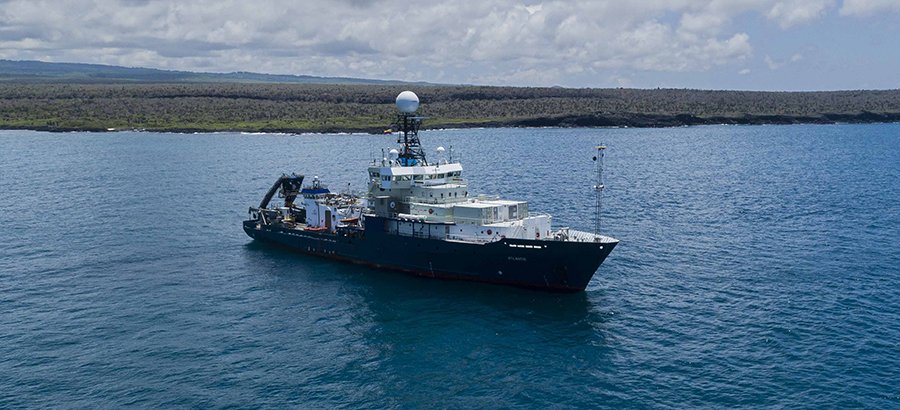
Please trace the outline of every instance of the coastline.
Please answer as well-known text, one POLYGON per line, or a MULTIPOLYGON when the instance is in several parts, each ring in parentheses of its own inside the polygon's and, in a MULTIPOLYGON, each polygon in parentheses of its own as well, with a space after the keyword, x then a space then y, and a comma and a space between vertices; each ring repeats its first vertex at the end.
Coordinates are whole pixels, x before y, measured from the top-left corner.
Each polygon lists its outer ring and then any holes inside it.
MULTIPOLYGON (((718 116, 703 117, 689 114, 645 114, 631 113, 600 115, 578 115, 519 118, 506 120, 468 121, 462 120, 449 123, 437 123, 422 130, 481 128, 662 128, 710 125, 780 125, 803 124, 857 124, 896 123, 900 122, 900 113, 884 113, 863 112, 855 114, 825 114, 814 116, 766 115, 718 116)), ((226 127, 213 126, 207 127, 182 127, 177 125, 156 127, 59 126, 35 124, 18 124, 14 125, 0 123, 0 130, 22 130, 52 132, 106 132, 137 131, 190 134, 195 133, 237 132, 252 133, 315 134, 380 134, 384 133, 383 127, 342 127, 338 126, 309 128, 299 127, 256 127, 248 126, 226 127)))

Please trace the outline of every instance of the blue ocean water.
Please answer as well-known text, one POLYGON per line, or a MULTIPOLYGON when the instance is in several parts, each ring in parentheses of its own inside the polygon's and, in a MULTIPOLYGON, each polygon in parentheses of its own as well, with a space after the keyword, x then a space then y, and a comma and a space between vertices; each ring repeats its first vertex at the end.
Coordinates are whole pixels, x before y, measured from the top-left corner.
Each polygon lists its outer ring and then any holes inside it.
POLYGON ((473 191, 529 200, 531 209, 553 213, 557 225, 592 228, 592 148, 599 141, 607 145, 603 231, 622 240, 583 294, 561 295, 497 286, 423 279, 289 253, 251 242, 239 225, 281 171, 318 175, 334 189, 363 189, 366 163, 392 145, 390 137, 365 135, 295 135, 0 132, 0 407, 387 407, 844 407, 899 408, 900 402, 900 125, 715 126, 663 129, 483 129, 422 132, 426 147, 448 146, 462 160, 473 191))

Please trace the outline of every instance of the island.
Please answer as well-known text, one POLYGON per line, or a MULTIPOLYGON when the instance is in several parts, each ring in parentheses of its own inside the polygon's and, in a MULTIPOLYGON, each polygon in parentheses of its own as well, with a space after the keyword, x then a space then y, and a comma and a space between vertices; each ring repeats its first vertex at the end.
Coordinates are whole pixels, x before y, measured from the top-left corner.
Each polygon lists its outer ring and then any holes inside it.
POLYGON ((207 132, 228 131, 298 133, 325 133, 344 132, 381 133, 390 128, 395 94, 412 88, 425 103, 421 115, 435 118, 427 123, 429 128, 500 127, 668 127, 711 124, 863 123, 900 121, 900 90, 864 90, 801 92, 773 92, 722 90, 471 86, 298 76, 275 76, 248 73, 208 74, 107 66, 0 61, 0 128, 57 131, 95 131, 140 130, 163 132, 207 132))

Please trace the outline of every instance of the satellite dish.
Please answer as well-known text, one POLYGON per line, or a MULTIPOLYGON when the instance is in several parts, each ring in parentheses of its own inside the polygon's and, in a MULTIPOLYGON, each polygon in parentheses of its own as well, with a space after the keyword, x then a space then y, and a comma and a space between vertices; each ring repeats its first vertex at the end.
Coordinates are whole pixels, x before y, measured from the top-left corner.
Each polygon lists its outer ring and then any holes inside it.
POLYGON ((438 148, 437 146, 436 152, 439 154, 443 154, 441 153, 445 152, 445 148, 441 146, 440 146, 438 148))
POLYGON ((389 152, 389 156, 392 160, 398 157, 399 155, 399 151, 396 149, 391 149, 389 152))
POLYGON ((411 91, 403 91, 397 96, 396 101, 396 105, 399 110, 404 113, 414 113, 417 109, 419 105, 419 99, 415 93, 411 91))

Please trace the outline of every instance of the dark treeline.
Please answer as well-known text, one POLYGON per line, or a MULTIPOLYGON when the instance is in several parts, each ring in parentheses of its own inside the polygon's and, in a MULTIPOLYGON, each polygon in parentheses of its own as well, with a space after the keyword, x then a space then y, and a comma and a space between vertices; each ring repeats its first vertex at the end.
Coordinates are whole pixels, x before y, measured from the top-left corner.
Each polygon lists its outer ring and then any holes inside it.
POLYGON ((432 127, 502 126, 625 126, 646 127, 725 123, 734 124, 863 122, 900 122, 900 90, 870 91, 790 92, 715 91, 670 89, 585 89, 455 86, 417 86, 217 83, 137 84, 76 84, 0 83, 0 127, 57 130, 141 129, 167 131, 211 131, 224 130, 302 132, 356 131, 377 132, 388 126, 394 115, 393 99, 402 89, 413 88, 422 101, 421 114, 432 118, 425 125, 432 127))

